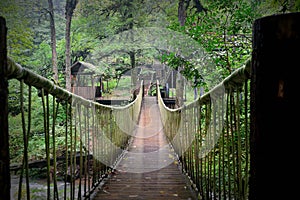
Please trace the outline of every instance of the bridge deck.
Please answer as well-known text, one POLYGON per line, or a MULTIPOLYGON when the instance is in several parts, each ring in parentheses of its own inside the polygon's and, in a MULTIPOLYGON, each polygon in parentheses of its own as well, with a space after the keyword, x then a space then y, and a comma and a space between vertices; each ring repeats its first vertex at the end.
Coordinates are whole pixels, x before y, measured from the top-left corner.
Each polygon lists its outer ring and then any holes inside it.
POLYGON ((162 129, 162 124, 157 103, 155 97, 144 97, 139 123, 135 132, 135 136, 133 141, 117 166, 116 172, 111 175, 95 195, 93 199, 112 199, 116 200, 120 199, 124 200, 125 199, 173 199, 171 200, 181 199, 190 200, 197 199, 195 193, 192 191, 189 180, 181 173, 176 157, 173 150, 167 142, 162 129))

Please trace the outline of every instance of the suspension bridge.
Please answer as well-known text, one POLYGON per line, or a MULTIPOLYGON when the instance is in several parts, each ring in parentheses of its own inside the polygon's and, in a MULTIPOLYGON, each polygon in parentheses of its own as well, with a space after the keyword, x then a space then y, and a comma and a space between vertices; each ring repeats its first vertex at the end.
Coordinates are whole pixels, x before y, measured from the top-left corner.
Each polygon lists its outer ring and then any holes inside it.
MULTIPOLYGON (((160 93, 159 82, 155 97, 145 96, 142 80, 137 97, 126 106, 111 106, 100 104, 69 92, 41 76, 17 64, 6 55, 6 35, 5 20, 1 18, 1 61, 0 70, 1 114, 1 135, 0 146, 1 154, 0 199, 146 199, 265 199, 265 195, 273 197, 280 195, 288 196, 282 186, 275 195, 273 189, 279 189, 278 185, 274 183, 273 175, 266 166, 277 165, 283 170, 288 169, 284 164, 277 164, 275 156, 264 155, 285 139, 273 139, 271 147, 267 140, 271 133, 264 133, 266 125, 273 134, 280 134, 283 126, 289 123, 286 98, 291 98, 285 84, 292 83, 290 75, 282 70, 282 61, 280 56, 272 61, 275 50, 268 53, 275 39, 279 48, 285 49, 280 54, 287 67, 296 61, 296 50, 299 44, 299 15, 281 15, 267 25, 268 18, 257 20, 254 32, 259 29, 260 33, 253 39, 254 53, 252 59, 239 68, 210 91, 192 102, 177 109, 166 106, 160 93), (19 137, 23 138, 24 143, 20 147, 23 157, 20 163, 10 163, 9 150, 9 125, 8 100, 13 91, 8 91, 8 83, 17 85, 19 93, 19 106, 21 121, 19 137), (45 158, 41 160, 33 160, 29 155, 29 137, 34 126, 32 116, 34 110, 39 110, 42 120, 45 158), (45 173, 44 178, 38 181, 32 178, 33 168, 38 168, 38 174, 45 173), (272 77, 263 66, 265 59, 273 65, 272 77), (282 37, 264 37, 271 35, 270 28, 282 37), (266 44, 265 50, 255 49, 266 44), (281 40, 288 40, 288 48, 281 40), (265 184, 270 184, 272 189, 265 188, 265 184), (267 150, 262 149, 264 145, 269 145, 267 150), (273 122, 278 122, 275 129, 273 122), (289 26, 285 24, 297 24, 289 26), (264 123, 263 129, 260 123, 264 123), (279 111, 274 114, 273 110, 279 111)), ((276 178, 285 181, 286 177, 278 174, 276 178)))

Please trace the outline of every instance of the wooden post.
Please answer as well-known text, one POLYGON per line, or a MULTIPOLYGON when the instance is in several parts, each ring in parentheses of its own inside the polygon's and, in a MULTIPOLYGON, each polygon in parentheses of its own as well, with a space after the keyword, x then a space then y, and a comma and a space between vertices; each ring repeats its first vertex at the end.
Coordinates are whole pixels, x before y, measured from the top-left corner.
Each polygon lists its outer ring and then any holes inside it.
POLYGON ((11 185, 10 178, 10 166, 9 145, 8 122, 8 83, 6 75, 7 73, 7 50, 6 37, 7 33, 6 22, 4 18, 0 16, 0 200, 10 200, 10 189, 11 185))
POLYGON ((295 187, 298 185, 299 170, 298 163, 300 143, 298 139, 300 130, 299 109, 300 102, 298 100, 299 87, 300 51, 300 13, 287 13, 289 14, 274 15, 258 19, 254 22, 253 29, 253 41, 251 89, 251 109, 250 168, 249 199, 295 199, 295 196, 299 196, 299 189, 295 187))

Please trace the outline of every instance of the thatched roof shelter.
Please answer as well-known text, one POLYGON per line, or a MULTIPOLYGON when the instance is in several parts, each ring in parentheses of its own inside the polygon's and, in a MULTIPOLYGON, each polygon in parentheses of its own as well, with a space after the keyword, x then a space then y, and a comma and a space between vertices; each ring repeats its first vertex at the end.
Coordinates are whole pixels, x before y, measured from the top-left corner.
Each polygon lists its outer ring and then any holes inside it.
POLYGON ((81 74, 95 74, 97 71, 97 67, 94 65, 93 64, 82 61, 78 61, 72 65, 71 68, 71 73, 72 75, 81 74))
POLYGON ((90 63, 89 63, 82 61, 78 61, 71 66, 72 84, 72 92, 87 99, 94 99, 101 96, 101 77, 103 73, 101 73, 99 68, 90 63))

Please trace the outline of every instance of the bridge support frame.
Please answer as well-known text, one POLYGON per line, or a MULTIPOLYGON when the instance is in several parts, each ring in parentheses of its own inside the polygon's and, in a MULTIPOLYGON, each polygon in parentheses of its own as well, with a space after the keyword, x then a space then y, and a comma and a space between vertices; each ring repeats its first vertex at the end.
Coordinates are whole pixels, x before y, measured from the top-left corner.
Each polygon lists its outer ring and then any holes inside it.
POLYGON ((6 76, 7 72, 7 42, 6 37, 7 33, 6 22, 4 18, 0 16, 0 195, 0 199, 6 200, 10 200, 10 188, 11 184, 10 175, 10 166, 9 145, 8 122, 8 81, 6 76))
POLYGON ((299 75, 297 71, 299 67, 300 49, 300 13, 289 13, 264 17, 256 20, 253 25, 253 46, 251 75, 251 109, 250 168, 249 199, 292 199, 298 195, 298 189, 295 189, 296 184, 292 180, 298 181, 296 178, 300 168, 296 167, 295 160, 299 157, 298 152, 299 143, 295 136, 299 131, 299 104, 297 95, 299 88, 299 75))

